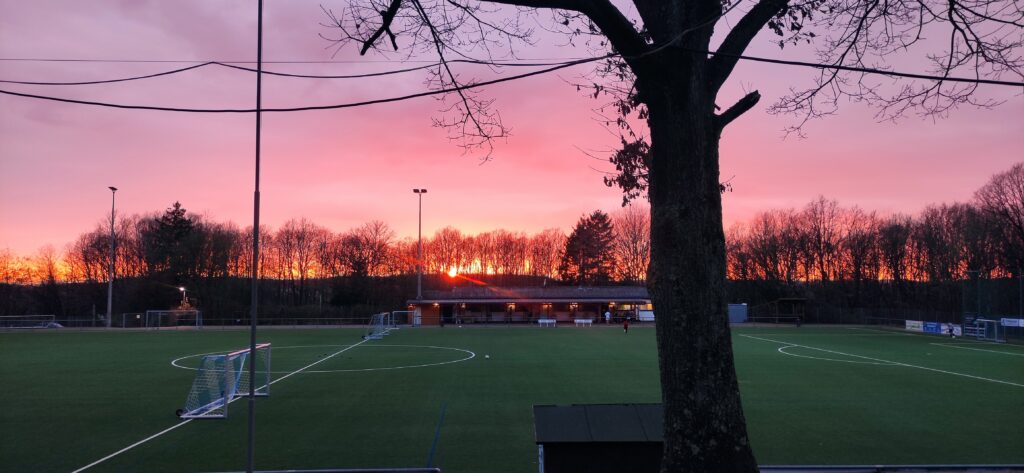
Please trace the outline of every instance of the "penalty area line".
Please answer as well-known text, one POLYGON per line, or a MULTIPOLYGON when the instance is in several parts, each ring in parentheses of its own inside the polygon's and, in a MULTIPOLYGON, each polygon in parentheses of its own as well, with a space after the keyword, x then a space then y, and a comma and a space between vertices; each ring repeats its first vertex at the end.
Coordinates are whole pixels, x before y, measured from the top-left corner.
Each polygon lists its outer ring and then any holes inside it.
POLYGON ((898 362, 876 358, 830 350, 771 339, 739 334, 743 337, 785 345, 792 347, 798 347, 844 356, 863 359, 900 366, 968 378, 978 380, 1024 388, 1024 384, 1017 383, 950 371, 898 362))
POLYGON ((931 345, 949 348, 953 348, 967 350, 983 352, 992 353, 1003 355, 1014 356, 1024 356, 1024 353, 1015 353, 1007 351, 994 350, 990 350, 970 347, 959 346, 959 344, 953 343, 929 343, 931 345))
MULTIPOLYGON (((196 419, 186 419, 168 428, 132 444, 106 456, 84 466, 72 471, 71 473, 79 473, 95 466, 163 435, 191 422, 196 419)), ((364 339, 357 343, 346 347, 328 356, 300 368, 268 383, 272 385, 285 379, 326 361, 368 341, 368 339, 364 339)), ((241 399, 247 398, 247 395, 229 400, 229 404, 241 399)))

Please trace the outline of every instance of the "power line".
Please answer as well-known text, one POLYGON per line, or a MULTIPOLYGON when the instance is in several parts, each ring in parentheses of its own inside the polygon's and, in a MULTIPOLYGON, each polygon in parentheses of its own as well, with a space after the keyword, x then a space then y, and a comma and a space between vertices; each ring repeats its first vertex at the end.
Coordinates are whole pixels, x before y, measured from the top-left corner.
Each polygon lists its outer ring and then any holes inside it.
MULTIPOLYGON (((380 99, 339 104, 281 108, 260 109, 266 112, 291 112, 350 108, 378 104, 402 101, 416 98, 466 90, 543 74, 578 65, 621 56, 616 53, 559 63, 537 71, 431 91, 380 99)), ((785 60, 742 55, 724 54, 708 51, 685 49, 691 52, 732 57, 739 59, 783 65, 858 72, 891 76, 949 82, 1024 87, 1024 82, 1004 81, 987 79, 935 76, 878 69, 785 60)), ((255 113, 256 109, 201 109, 122 104, 88 101, 14 92, 0 89, 0 94, 69 103, 115 108, 194 113, 255 113)))
POLYGON ((935 81, 995 85, 1024 87, 1024 82, 995 80, 989 79, 940 76, 895 71, 875 68, 835 65, 769 58, 704 51, 682 48, 687 51, 728 57, 757 62, 822 69, 847 71, 906 78, 922 79, 935 81))
POLYGON ((199 64, 187 67, 146 75, 123 78, 91 81, 69 82, 52 82, 28 81, 0 80, 0 83, 5 83, 25 85, 44 85, 48 86, 59 85, 65 86, 78 85, 89 85, 113 83, 137 80, 152 78, 170 75, 205 67, 215 63, 207 62, 208 63, 199 64))
MULTIPOLYGON (((22 81, 0 79, 0 83, 6 83, 24 85, 57 86, 72 86, 106 84, 146 79, 170 75, 211 66, 219 66, 232 69, 256 73, 257 69, 235 65, 231 63, 207 62, 191 66, 152 74, 121 78, 89 81, 65 82, 22 81)), ((441 62, 434 62, 426 65, 408 68, 368 73, 343 75, 318 75, 286 73, 262 70, 261 74, 276 76, 294 78, 323 79, 350 79, 367 78, 394 75, 427 69, 439 66, 441 62)), ((531 63, 521 62, 498 62, 460 59, 448 61, 450 63, 461 63, 475 65, 484 65, 496 67, 538 67, 559 65, 565 62, 535 62, 531 63)))
MULTIPOLYGON (((196 63, 217 62, 226 65, 255 65, 255 60, 192 59, 107 59, 63 57, 0 57, 0 61, 23 62, 92 62, 121 63, 196 63)), ((361 65, 361 63, 377 63, 414 62, 434 63, 438 61, 425 59, 346 59, 324 60, 286 59, 282 60, 263 60, 264 65, 361 65)), ((522 57, 514 59, 508 59, 509 62, 516 61, 560 61, 586 59, 587 57, 522 57)))
MULTIPOLYGON (((548 68, 521 74, 448 88, 380 99, 339 104, 281 108, 260 108, 261 112, 293 112, 319 110, 341 109, 402 101, 417 98, 454 92, 510 81, 543 74, 570 67, 612 57, 608 55, 564 63, 548 68)), ((66 103, 97 106, 111 108, 196 113, 256 113, 257 109, 202 109, 123 104, 80 100, 15 92, 0 89, 0 94, 66 103)))

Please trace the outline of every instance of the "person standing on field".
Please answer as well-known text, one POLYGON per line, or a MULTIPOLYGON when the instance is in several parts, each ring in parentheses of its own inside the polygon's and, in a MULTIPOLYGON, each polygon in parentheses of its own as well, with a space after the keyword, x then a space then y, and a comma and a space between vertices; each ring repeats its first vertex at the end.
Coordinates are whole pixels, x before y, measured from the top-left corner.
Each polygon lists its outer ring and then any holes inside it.
POLYGON ((606 324, 610 324, 610 320, 611 316, 610 311, 606 311, 604 315, 605 321, 606 324))
POLYGON ((627 316, 624 320, 623 326, 624 332, 628 334, 629 323, 629 319, 627 316))

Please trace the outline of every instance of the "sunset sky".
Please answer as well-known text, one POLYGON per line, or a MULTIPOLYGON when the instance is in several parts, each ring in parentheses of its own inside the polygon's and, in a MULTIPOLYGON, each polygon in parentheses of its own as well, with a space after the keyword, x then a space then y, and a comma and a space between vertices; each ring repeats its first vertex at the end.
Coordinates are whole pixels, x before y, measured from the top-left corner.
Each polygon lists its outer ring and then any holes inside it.
MULTIPOLYGON (((262 222, 275 228, 290 218, 305 217, 338 232, 374 219, 386 221, 402 237, 416 234, 416 198, 412 188, 428 188, 424 203, 424 235, 449 225, 471 233, 499 228, 532 233, 552 226, 568 230, 583 213, 619 208, 620 191, 605 187, 600 178, 611 166, 588 155, 605 156, 618 140, 595 120, 597 102, 569 85, 590 69, 580 67, 487 88, 513 136, 497 144, 492 161, 482 163, 447 140, 446 130, 430 127, 440 104, 430 98, 352 109, 264 115, 262 222)), ((116 186, 119 214, 158 212, 178 200, 189 210, 244 227, 252 222, 254 115, 172 113, 108 109, 0 95, 0 248, 28 256, 44 245, 63 246, 110 215, 110 186, 116 186)), ((940 121, 911 116, 896 123, 877 123, 870 108, 846 102, 837 116, 808 124, 805 139, 783 138, 783 128, 798 121, 794 116, 770 116, 765 109, 791 86, 810 86, 813 70, 741 63, 722 93, 727 100, 757 88, 764 97, 759 106, 726 129, 722 143, 722 175, 735 189, 724 197, 726 225, 768 208, 799 207, 819 195, 884 213, 916 213, 928 204, 967 200, 992 175, 1024 159, 1024 101, 1018 88, 982 86, 982 95, 1006 101, 993 111, 962 108, 940 121)), ((14 61, 10 59, 104 59, 184 61, 255 61, 255 1, 227 0, 128 1, 0 0, 0 79, 29 81, 96 80, 152 73, 190 65, 186 63, 14 61)), ((60 87, 0 84, 3 90, 97 101, 204 108, 253 108, 255 81, 251 73, 212 67, 167 77, 118 84, 60 87)), ((327 61, 331 63, 267 64, 267 70, 311 74, 351 74, 421 65, 371 54, 360 58, 351 46, 336 54, 319 34, 331 35, 318 0, 267 0, 265 15, 265 61, 327 61)), ((422 91, 425 74, 412 74, 355 80, 265 79, 265 107, 344 103, 422 91)), ((587 49, 559 46, 565 40, 539 35, 537 45, 519 48, 521 58, 553 59, 587 56, 587 49)), ((809 59, 809 49, 773 47, 765 36, 749 53, 788 59, 809 59)), ((925 72, 920 63, 910 60, 893 65, 902 71, 925 72)), ((462 74, 495 77, 486 68, 462 67, 462 74)), ((338 9, 345 3, 324 1, 323 6, 338 9)), ((505 69, 503 75, 525 72, 505 69)))

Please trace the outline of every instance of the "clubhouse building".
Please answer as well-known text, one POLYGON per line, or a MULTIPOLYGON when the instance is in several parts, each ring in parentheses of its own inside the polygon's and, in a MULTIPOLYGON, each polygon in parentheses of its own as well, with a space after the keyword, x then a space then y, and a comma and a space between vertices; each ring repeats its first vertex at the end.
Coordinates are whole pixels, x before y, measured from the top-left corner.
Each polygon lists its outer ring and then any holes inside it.
POLYGON ((440 291, 423 290, 423 298, 408 300, 408 309, 416 312, 421 324, 428 325, 483 323, 534 323, 541 320, 572 324, 576 320, 590 320, 594 323, 605 323, 604 313, 610 313, 612 322, 619 322, 628 317, 635 321, 653 321, 653 311, 650 298, 646 288, 641 286, 599 286, 585 287, 563 286, 527 287, 499 287, 482 285, 456 288, 440 291))

